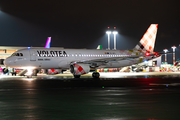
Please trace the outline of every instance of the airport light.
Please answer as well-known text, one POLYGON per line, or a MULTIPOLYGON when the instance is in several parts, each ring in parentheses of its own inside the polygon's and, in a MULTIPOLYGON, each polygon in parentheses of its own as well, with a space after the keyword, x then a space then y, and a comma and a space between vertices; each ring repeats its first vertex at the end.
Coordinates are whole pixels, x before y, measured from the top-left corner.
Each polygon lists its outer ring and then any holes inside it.
POLYGON ((175 50, 176 46, 174 46, 172 47, 173 51, 173 65, 175 65, 175 50))
POLYGON ((108 48, 110 51, 110 37, 111 31, 106 31, 106 34, 108 34, 108 48))
MULTIPOLYGON (((167 54, 166 54, 165 55, 165 64, 167 64, 167 54)), ((168 50, 166 49, 163 50, 164 52, 167 53, 168 50)))
POLYGON ((114 37, 114 50, 116 50, 116 34, 118 34, 118 32, 117 31, 113 31, 114 37))

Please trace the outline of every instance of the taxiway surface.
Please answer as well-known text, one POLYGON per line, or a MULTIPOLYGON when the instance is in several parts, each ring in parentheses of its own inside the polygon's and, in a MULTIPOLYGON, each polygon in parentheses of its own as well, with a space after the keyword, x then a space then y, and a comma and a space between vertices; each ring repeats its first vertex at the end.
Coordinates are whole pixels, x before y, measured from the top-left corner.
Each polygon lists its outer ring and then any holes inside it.
POLYGON ((152 75, 138 76, 140 77, 130 75, 125 77, 121 77, 107 78, 94 79, 90 77, 83 77, 79 79, 75 79, 71 77, 49 76, 40 76, 29 79, 22 77, 0 76, 0 118, 3 120, 12 120, 10 119, 19 120, 36 120, 40 119, 47 120, 52 119, 57 120, 61 119, 66 120, 112 120, 176 120, 180 119, 179 115, 179 111, 180 105, 179 106, 180 92, 180 78, 178 74, 176 75, 152 75))

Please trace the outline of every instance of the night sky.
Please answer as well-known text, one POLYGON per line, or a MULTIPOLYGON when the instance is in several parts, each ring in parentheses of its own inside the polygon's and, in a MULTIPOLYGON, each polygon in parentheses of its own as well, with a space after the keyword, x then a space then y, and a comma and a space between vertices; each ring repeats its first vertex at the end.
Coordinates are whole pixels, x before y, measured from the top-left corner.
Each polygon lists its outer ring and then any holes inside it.
MULTIPOLYGON (((134 47, 139 41, 148 28, 152 23, 159 24, 155 47, 155 51, 161 51, 166 48, 171 51, 172 51, 171 47, 174 45, 179 46, 180 42, 179 38, 180 28, 180 9, 178 0, 0 0, 0 46, 28 46, 41 47, 45 46, 45 44, 47 37, 51 36, 52 38, 51 46, 55 47, 74 48, 88 48, 92 49, 96 48, 100 43, 105 50, 107 47, 107 38, 106 31, 108 26, 111 28, 116 27, 119 33, 117 36, 117 49, 133 49, 134 47)), ((113 35, 111 35, 111 48, 113 48, 113 35)), ((180 50, 180 46, 176 51, 180 50)))

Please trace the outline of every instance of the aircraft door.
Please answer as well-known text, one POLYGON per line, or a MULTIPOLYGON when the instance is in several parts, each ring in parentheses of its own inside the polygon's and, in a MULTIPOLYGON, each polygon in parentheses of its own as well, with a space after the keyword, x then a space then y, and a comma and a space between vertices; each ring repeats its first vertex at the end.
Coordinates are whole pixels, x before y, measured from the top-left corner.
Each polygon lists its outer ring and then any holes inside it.
POLYGON ((35 50, 31 49, 30 50, 30 61, 36 61, 36 54, 35 50))

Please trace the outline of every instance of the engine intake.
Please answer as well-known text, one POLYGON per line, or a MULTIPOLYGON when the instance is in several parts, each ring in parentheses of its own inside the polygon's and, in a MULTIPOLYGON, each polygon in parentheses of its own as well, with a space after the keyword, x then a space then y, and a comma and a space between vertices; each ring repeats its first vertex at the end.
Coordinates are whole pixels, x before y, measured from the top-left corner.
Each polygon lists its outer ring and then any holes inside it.
POLYGON ((72 63, 74 64, 70 65, 70 72, 74 75, 80 75, 87 74, 90 70, 90 68, 88 64, 80 64, 72 63))

